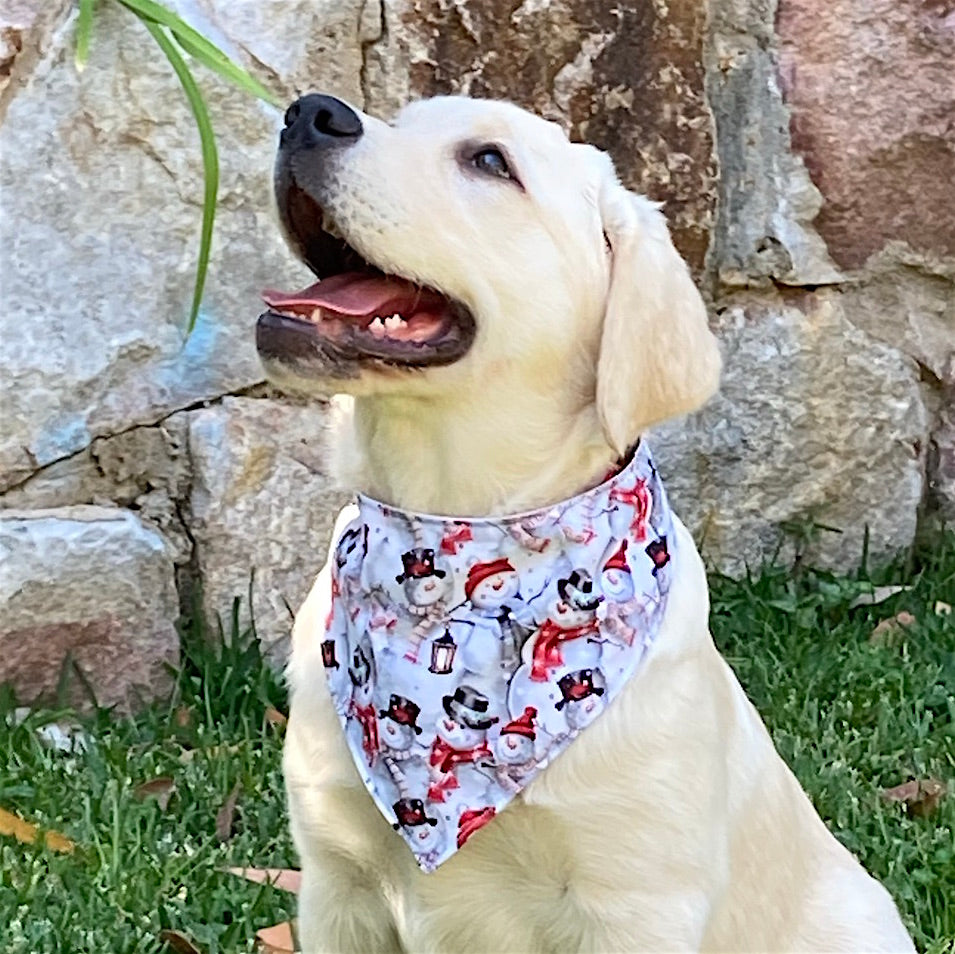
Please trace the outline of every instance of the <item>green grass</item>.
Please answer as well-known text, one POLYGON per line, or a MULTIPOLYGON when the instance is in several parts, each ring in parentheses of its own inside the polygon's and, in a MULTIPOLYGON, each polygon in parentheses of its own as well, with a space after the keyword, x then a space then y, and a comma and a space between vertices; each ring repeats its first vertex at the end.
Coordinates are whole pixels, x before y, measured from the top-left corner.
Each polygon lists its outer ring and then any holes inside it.
MULTIPOLYGON (((282 891, 245 882, 223 872, 226 866, 289 867, 294 861, 285 822, 280 772, 281 732, 265 720, 268 705, 284 710, 285 693, 246 633, 224 645, 194 630, 184 636, 184 665, 172 699, 129 720, 101 712, 83 721, 93 740, 85 753, 52 752, 38 741, 35 728, 64 714, 46 709, 14 726, 12 698, 0 697, 0 806, 69 836, 80 846, 73 855, 61 855, 0 836, 0 949, 11 954, 58 952, 163 952, 159 932, 170 928, 185 933, 203 953, 253 951, 255 929, 290 917, 295 899, 282 891), (136 799, 135 786, 158 776, 172 776, 176 789, 164 811, 154 798, 136 799), (241 786, 233 835, 221 844, 216 835, 216 814, 235 785, 241 786)), ((875 582, 912 583, 913 589, 875 607, 848 608, 869 577, 769 569, 744 581, 712 579, 713 635, 769 725, 778 747, 838 836, 893 893, 921 951, 955 953, 955 792, 929 817, 912 817, 880 797, 881 790, 912 778, 938 777, 955 788, 955 618, 934 614, 937 599, 955 604, 955 534, 949 533, 898 566, 870 576, 875 582), (905 609, 917 618, 896 647, 875 647, 867 639, 878 621, 905 609)))
POLYGON ((104 712, 82 721, 93 740, 84 754, 54 752, 40 743, 34 729, 64 713, 39 710, 18 726, 11 726, 12 699, 1 704, 8 718, 0 720, 0 805, 47 828, 63 831, 79 845, 74 855, 56 854, 0 837, 0 949, 7 954, 44 954, 48 952, 160 952, 168 949, 158 936, 164 928, 183 932, 204 952, 253 951, 255 930, 293 916, 294 896, 270 887, 253 884, 222 871, 226 866, 292 867, 294 860, 286 823, 280 770, 281 732, 264 719, 267 706, 285 707, 285 692, 246 633, 229 646, 216 646, 195 630, 184 639, 184 663, 170 704, 152 708, 134 719, 117 719, 104 712), (154 798, 137 799, 135 787, 158 776, 172 776, 176 788, 164 811, 154 798), (216 815, 235 785, 240 787, 233 835, 221 844, 216 835, 216 815))

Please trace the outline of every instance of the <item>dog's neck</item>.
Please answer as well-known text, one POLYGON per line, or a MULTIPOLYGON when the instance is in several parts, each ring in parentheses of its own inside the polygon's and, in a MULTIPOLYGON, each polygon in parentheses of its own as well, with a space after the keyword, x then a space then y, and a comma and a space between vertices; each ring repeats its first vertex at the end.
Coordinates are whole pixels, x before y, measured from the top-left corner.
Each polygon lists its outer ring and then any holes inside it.
POLYGON ((342 422, 352 439, 339 461, 340 477, 346 484, 374 498, 408 510, 454 516, 477 516, 515 513, 556 503, 602 481, 617 457, 603 437, 592 402, 570 409, 551 394, 526 395, 516 402, 514 392, 489 386, 476 402, 472 394, 466 401, 450 396, 421 398, 386 396, 356 398, 351 422, 342 422))

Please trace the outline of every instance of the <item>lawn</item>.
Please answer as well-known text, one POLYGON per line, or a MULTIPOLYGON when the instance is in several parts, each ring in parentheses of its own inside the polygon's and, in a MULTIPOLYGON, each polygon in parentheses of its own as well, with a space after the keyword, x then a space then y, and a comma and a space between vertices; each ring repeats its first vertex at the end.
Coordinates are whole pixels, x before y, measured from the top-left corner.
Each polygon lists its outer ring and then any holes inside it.
MULTIPOLYGON (((280 761, 282 725, 272 710, 287 711, 284 690, 246 633, 224 645, 193 629, 184 635, 184 664, 172 699, 129 720, 102 712, 80 720, 89 740, 84 751, 58 751, 42 741, 37 728, 67 716, 63 711, 39 710, 18 722, 10 693, 0 696, 0 807, 74 841, 70 854, 0 836, 0 947, 7 954, 59 952, 159 952, 178 949, 161 938, 162 930, 179 932, 178 951, 217 952, 255 951, 255 930, 292 916, 294 897, 273 887, 254 884, 224 871, 231 866, 289 867, 295 862, 284 819, 280 761)), ((712 578, 713 635, 772 731, 777 745, 836 834, 893 893, 921 951, 955 954, 955 625, 955 615, 942 615, 938 602, 955 605, 955 533, 948 533, 892 568, 840 577, 827 573, 770 569, 743 581, 712 578), (881 792, 912 780, 943 780, 951 794, 937 798, 917 796, 911 805, 885 800, 881 792), (911 586, 877 605, 849 606, 871 583, 911 586), (871 636, 878 623, 905 611, 914 618, 905 626, 871 636)))

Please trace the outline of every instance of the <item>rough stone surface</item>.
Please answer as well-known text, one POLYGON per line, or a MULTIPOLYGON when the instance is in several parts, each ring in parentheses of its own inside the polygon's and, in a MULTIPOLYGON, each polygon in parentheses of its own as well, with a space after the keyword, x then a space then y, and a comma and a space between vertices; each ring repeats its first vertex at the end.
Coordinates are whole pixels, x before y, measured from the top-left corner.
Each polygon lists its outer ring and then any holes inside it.
POLYGON ((586 0, 385 0, 383 39, 369 48, 365 91, 369 108, 390 112, 411 97, 449 93, 508 98, 562 124, 573 139, 588 141, 610 152, 626 185, 664 202, 677 246, 697 272, 703 266, 716 198, 716 173, 711 116, 705 101, 702 57, 705 23, 704 0, 668 4, 646 0, 601 4, 586 0))
POLYGON ((234 597, 243 596, 242 619, 247 622, 249 581, 254 570, 253 609, 258 635, 280 657, 285 654, 292 621, 290 609, 296 612, 323 564, 335 516, 348 498, 332 489, 325 465, 324 436, 326 409, 316 403, 299 407, 252 399, 226 399, 221 405, 190 414, 189 447, 194 469, 189 518, 203 590, 203 603, 207 617, 227 616, 234 597))
MULTIPOLYGON (((97 6, 89 66, 79 75, 73 67, 73 18, 43 39, 44 54, 27 80, 13 90, 0 136, 0 179, 4 208, 0 226, 5 268, 0 358, 0 488, 18 483, 38 468, 79 451, 95 438, 162 418, 174 410, 245 387, 263 378, 254 350, 252 327, 261 307, 257 292, 266 285, 301 285, 308 273, 286 252, 271 210, 271 169, 281 112, 258 103, 196 66, 218 136, 221 178, 213 258, 200 322, 190 338, 184 338, 198 242, 202 188, 201 156, 195 124, 177 78, 138 20, 117 3, 97 6)), ((216 33, 186 1, 177 5, 197 27, 216 33)), ((321 65, 315 65, 314 80, 321 84, 321 65)), ((229 37, 216 37, 230 50, 229 37)))
POLYGON ((284 0, 280 3, 264 3, 259 0, 193 0, 202 16, 237 53, 237 59, 249 71, 267 76, 271 88, 289 102, 297 96, 310 91, 330 92, 360 106, 362 102, 363 46, 379 39, 382 32, 382 14, 379 0, 284 0))
POLYGON ((955 73, 955 6, 945 0, 871 0, 862 4, 851 0, 779 0, 777 23, 780 51, 780 73, 785 97, 792 111, 793 146, 804 158, 814 180, 826 200, 815 223, 840 267, 857 268, 889 242, 901 242, 932 257, 955 257, 955 73))
POLYGON ((707 91, 716 121, 720 170, 719 209, 710 260, 719 280, 726 286, 764 285, 774 281, 788 285, 826 284, 838 281, 840 276, 813 224, 823 202, 801 159, 791 151, 788 114, 778 85, 774 25, 777 0, 713 0, 711 7, 711 30, 706 52, 707 91))
POLYGON ((852 322, 880 340, 897 348, 913 358, 940 382, 946 385, 955 385, 955 284, 944 278, 927 275, 910 267, 896 269, 889 273, 877 274, 844 290, 847 312, 852 322))
POLYGON ((686 422, 663 428, 651 437, 674 504, 713 565, 731 574, 775 558, 789 560, 798 553, 808 561, 845 569, 859 564, 867 525, 872 559, 887 558, 912 543, 923 486, 922 466, 928 426, 914 362, 855 328, 847 319, 839 293, 790 293, 786 298, 729 307, 721 317, 725 364, 723 384, 719 395, 686 422), (795 545, 811 521, 842 532, 819 531, 809 543, 795 545))
MULTIPOLYGON (((941 393, 941 406, 936 427, 933 432, 929 448, 930 465, 928 486, 930 506, 949 527, 955 526, 955 383, 950 383, 941 393)), ((955 382, 955 360, 953 360, 950 369, 951 380, 955 382)))
POLYGON ((87 706, 92 702, 83 682, 92 687, 97 703, 125 708, 144 700, 162 697, 171 688, 167 666, 178 662, 178 635, 175 628, 178 606, 171 557, 161 537, 128 512, 94 507, 75 507, 42 511, 9 511, 0 515, 0 631, 0 683, 10 682, 22 700, 55 699, 59 685, 66 685, 71 703, 87 706))
POLYGON ((69 0, 6 0, 0 14, 0 121, 12 95, 23 82, 36 62, 44 52, 50 34, 54 26, 66 16, 70 6, 69 0))
POLYGON ((52 463, 0 497, 0 509, 42 509, 82 504, 128 507, 165 536, 175 565, 185 565, 191 558, 192 547, 187 528, 182 520, 181 505, 188 495, 191 472, 187 452, 187 412, 181 412, 152 427, 137 427, 108 438, 99 438, 78 454, 52 463))

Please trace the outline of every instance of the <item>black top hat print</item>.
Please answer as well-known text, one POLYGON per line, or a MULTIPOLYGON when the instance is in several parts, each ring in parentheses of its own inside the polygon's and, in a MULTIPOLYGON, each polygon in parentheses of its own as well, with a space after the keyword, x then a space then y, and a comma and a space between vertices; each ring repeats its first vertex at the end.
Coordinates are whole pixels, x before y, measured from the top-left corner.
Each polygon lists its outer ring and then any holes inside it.
POLYGON ((558 580, 557 590, 561 599, 566 602, 581 610, 591 611, 596 610, 600 602, 600 596, 594 592, 593 581, 586 569, 574 569, 568 578, 558 580))
POLYGON ((486 729, 500 720, 496 717, 488 717, 489 700, 485 695, 467 684, 456 687, 453 696, 443 696, 443 707, 450 718, 459 723, 474 729, 486 729))
POLYGON ((568 673, 558 680, 558 686, 563 696, 562 700, 556 703, 556 708, 559 712, 568 702, 579 701, 592 695, 600 696, 604 694, 604 688, 594 684, 593 677, 593 670, 585 669, 568 673))
POLYGON ((428 817, 422 799, 401 798, 392 805, 397 821, 392 827, 396 830, 403 826, 412 827, 427 824, 433 827, 437 824, 437 819, 428 817))
POLYGON ((670 559, 670 555, 667 546, 667 538, 665 535, 647 545, 645 551, 652 561, 654 565, 652 573, 654 575, 668 563, 670 559))
POLYGON ((420 735, 422 730, 416 723, 420 712, 420 707, 415 703, 397 694, 391 694, 388 710, 379 710, 379 716, 383 718, 389 718, 401 725, 410 726, 416 734, 420 735))
POLYGON ((434 565, 434 553, 433 549, 419 547, 402 554, 403 573, 395 577, 399 584, 406 580, 434 576, 442 579, 447 573, 441 569, 436 569, 434 565))

